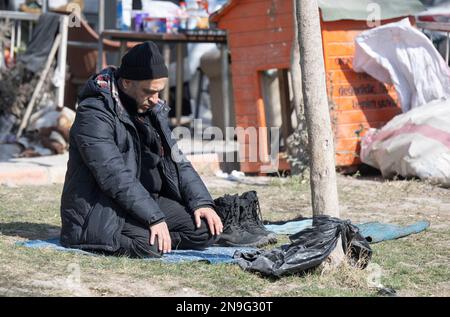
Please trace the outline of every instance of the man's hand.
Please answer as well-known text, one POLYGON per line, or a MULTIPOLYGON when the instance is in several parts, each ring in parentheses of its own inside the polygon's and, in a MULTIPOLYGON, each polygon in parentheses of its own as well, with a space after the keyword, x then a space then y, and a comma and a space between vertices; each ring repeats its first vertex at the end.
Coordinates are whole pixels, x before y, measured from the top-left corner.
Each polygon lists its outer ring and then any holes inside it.
POLYGON ((150 245, 153 245, 155 241, 155 237, 158 237, 158 248, 160 252, 166 253, 171 252, 171 240, 168 228, 166 222, 165 223, 164 221, 157 224, 153 225, 149 227, 150 231, 150 245))
POLYGON ((198 229, 201 225, 201 218, 205 218, 206 221, 209 227, 210 231, 212 235, 218 235, 222 233, 223 229, 223 225, 221 219, 213 209, 208 207, 204 207, 206 208, 202 208, 195 210, 194 214, 195 218, 195 222, 198 229))

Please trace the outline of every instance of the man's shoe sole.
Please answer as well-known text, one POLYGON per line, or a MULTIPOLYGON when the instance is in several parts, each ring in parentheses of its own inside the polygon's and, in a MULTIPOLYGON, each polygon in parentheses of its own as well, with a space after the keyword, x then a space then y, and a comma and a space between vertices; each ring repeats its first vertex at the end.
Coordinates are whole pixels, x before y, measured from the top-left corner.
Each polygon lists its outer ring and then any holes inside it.
POLYGON ((230 247, 262 247, 267 245, 271 243, 267 237, 261 237, 263 238, 255 242, 251 243, 244 244, 234 243, 230 241, 225 241, 217 243, 217 245, 221 246, 230 247))

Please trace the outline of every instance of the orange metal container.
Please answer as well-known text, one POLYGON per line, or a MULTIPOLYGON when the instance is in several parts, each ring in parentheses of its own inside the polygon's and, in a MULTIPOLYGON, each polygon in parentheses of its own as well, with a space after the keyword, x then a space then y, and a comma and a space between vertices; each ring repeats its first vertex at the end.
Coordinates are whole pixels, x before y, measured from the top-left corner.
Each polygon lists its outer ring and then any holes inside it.
MULTIPOLYGON (((231 54, 231 68, 234 91, 236 121, 237 127, 266 127, 266 122, 263 99, 260 84, 260 72, 269 69, 289 69, 290 55, 294 34, 293 12, 292 1, 250 0, 232 0, 229 4, 211 18, 220 28, 228 30, 228 42, 231 54)), ((354 38, 363 31, 369 29, 365 21, 342 20, 333 22, 321 21, 323 50, 327 80, 327 90, 330 107, 330 112, 335 138, 336 163, 337 167, 347 167, 359 164, 360 138, 368 128, 377 128, 382 126, 401 111, 396 92, 392 87, 379 82, 367 74, 354 72, 352 66, 354 50, 354 38)), ((259 173, 262 162, 253 162, 243 161, 240 170, 250 173, 259 173)), ((261 141, 256 145, 249 144, 244 141, 240 144, 242 153, 248 153, 250 146, 268 148, 267 142, 261 141)), ((380 21, 384 24, 400 20, 401 18, 380 21)))

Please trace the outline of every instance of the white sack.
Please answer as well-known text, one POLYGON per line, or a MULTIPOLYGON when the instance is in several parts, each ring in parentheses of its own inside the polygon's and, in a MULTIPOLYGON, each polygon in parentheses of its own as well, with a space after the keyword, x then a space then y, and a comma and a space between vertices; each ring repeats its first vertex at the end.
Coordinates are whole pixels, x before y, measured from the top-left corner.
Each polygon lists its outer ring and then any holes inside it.
POLYGON ((414 176, 444 185, 450 186, 450 100, 435 101, 425 106, 414 109, 406 113, 397 116, 389 122, 380 130, 372 129, 361 139, 361 158, 362 162, 379 169, 385 177, 391 177, 397 175, 408 177, 414 176))
POLYGON ((424 34, 412 27, 408 18, 399 22, 387 24, 361 33, 355 40, 356 49, 353 63, 353 67, 356 72, 365 72, 384 83, 393 83, 397 92, 403 112, 423 105, 435 100, 450 97, 450 69, 432 43, 424 34))

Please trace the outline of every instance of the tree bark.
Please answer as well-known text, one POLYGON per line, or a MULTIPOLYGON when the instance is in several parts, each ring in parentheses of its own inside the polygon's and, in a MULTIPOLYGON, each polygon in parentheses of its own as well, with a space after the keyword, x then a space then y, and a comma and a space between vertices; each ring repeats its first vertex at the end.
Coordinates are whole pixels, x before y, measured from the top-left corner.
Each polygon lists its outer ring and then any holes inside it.
POLYGON ((336 178, 334 143, 327 97, 321 33, 319 12, 317 0, 297 0, 296 7, 297 21, 302 77, 302 85, 309 144, 310 150, 310 177, 313 215, 327 215, 339 217, 339 208, 336 178))
POLYGON ((291 79, 293 90, 293 108, 295 109, 297 117, 304 116, 304 110, 302 104, 303 100, 302 91, 302 77, 300 63, 300 51, 298 39, 297 17, 296 12, 296 6, 297 8, 296 0, 292 0, 293 2, 294 11, 293 13, 295 25, 294 30, 294 37, 292 46, 291 51, 291 58, 290 63, 291 79))
POLYGON ((295 26, 294 31, 293 43, 291 48, 290 65, 290 75, 292 91, 291 109, 294 109, 296 114, 297 124, 293 133, 287 138, 287 146, 291 171, 291 175, 299 175, 303 176, 309 166, 308 137, 304 112, 302 89, 302 78, 300 64, 300 51, 298 41, 297 19, 295 10, 296 4, 296 0, 291 0, 293 3, 293 17, 295 26))

